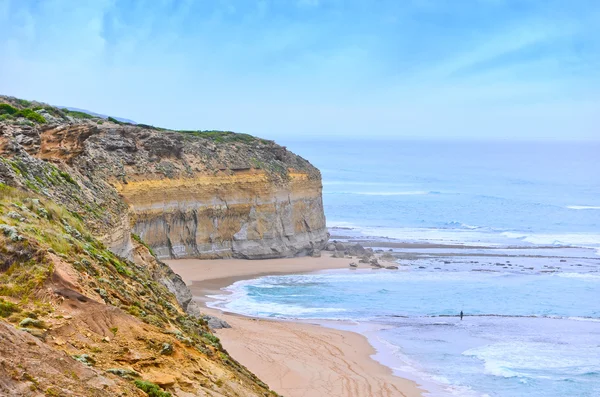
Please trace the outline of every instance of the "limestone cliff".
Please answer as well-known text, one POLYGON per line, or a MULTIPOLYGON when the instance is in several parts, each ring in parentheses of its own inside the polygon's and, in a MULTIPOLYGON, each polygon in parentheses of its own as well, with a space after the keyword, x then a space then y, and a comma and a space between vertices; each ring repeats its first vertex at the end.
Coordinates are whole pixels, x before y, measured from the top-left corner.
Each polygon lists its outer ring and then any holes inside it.
POLYGON ((229 355, 209 329, 212 319, 206 321, 181 278, 157 257, 232 256, 252 258, 298 255, 320 248, 327 240, 322 207, 320 173, 306 161, 272 142, 245 135, 222 132, 174 132, 147 126, 133 126, 54 108, 43 104, 0 96, 0 395, 123 396, 274 396, 278 395, 229 355))
MULTIPOLYGON (((274 143, 247 135, 216 131, 204 132, 193 131, 175 132, 148 126, 138 126, 91 118, 39 105, 36 113, 44 118, 44 122, 18 122, 14 119, 0 124, 0 154, 17 162, 31 162, 36 159, 55 164, 62 171, 72 175, 79 188, 76 192, 57 192, 55 188, 30 179, 32 186, 51 195, 62 195, 63 202, 80 211, 90 225, 116 253, 130 257, 132 246, 130 235, 132 231, 141 237, 156 253, 159 258, 224 257, 230 256, 253 259, 303 255, 322 248, 327 239, 321 194, 322 189, 320 173, 309 162, 274 143), (84 208, 75 200, 82 195, 87 196, 88 208, 84 208)), ((3 97, 4 102, 17 106, 11 98, 3 97)), ((10 179, 10 168, 3 173, 6 180, 10 179)))

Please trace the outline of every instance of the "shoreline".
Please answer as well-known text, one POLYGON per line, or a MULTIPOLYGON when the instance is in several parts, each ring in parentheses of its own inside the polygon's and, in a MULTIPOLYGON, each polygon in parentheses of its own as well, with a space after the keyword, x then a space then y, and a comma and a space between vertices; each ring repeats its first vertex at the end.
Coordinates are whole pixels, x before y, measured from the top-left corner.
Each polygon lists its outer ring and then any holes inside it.
POLYGON ((384 397, 422 397, 426 391, 411 380, 394 375, 392 369, 378 362, 374 357, 378 352, 364 335, 350 330, 342 330, 324 325, 300 321, 267 319, 250 317, 225 312, 207 307, 206 303, 211 300, 208 295, 222 294, 221 289, 241 280, 247 280, 269 275, 307 273, 322 270, 347 269, 351 259, 325 256, 318 258, 307 257, 259 260, 252 261, 239 259, 206 260, 186 259, 165 261, 187 284, 197 302, 204 306, 202 310, 207 314, 217 316, 230 324, 232 328, 215 330, 224 347, 234 358, 264 381, 275 391, 287 397, 361 397, 365 396, 384 397))

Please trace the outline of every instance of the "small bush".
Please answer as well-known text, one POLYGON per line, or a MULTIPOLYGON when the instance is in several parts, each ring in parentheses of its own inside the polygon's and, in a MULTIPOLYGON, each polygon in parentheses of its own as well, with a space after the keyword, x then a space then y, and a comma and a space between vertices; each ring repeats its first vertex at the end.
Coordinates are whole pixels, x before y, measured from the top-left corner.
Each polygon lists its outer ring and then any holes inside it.
POLYGON ((162 390, 159 386, 151 382, 141 380, 137 380, 133 383, 140 389, 147 393, 149 397, 171 397, 171 394, 162 390))
POLYGON ((8 104, 3 103, 1 104, 0 105, 0 115, 13 115, 17 113, 18 111, 18 109, 17 109, 12 106, 8 104))
POLYGON ((219 345, 220 343, 220 341, 218 337, 210 333, 205 332, 205 333, 202 334, 202 338, 203 337, 208 340, 214 345, 219 345))
POLYGON ((42 116, 31 109, 26 109, 19 110, 16 114, 17 117, 23 117, 34 122, 36 122, 42 124, 46 123, 46 119, 42 116))
POLYGON ((133 233, 131 235, 132 239, 146 247, 152 256, 156 257, 156 255, 155 253, 149 245, 142 240, 140 236, 133 233))
POLYGON ((120 121, 112 117, 108 117, 108 119, 107 120, 114 123, 119 124, 123 124, 120 121))
POLYGON ((76 111, 65 109, 63 109, 63 112, 68 115, 74 118, 83 119, 95 119, 99 117, 97 117, 84 112, 76 111))
POLYGON ((0 317, 6 318, 7 317, 14 313, 18 313, 22 310, 16 305, 10 302, 4 300, 0 298, 0 317))
POLYGON ((20 106, 26 107, 30 107, 32 103, 30 103, 32 102, 27 100, 21 99, 17 99, 17 103, 18 102, 20 106))
POLYGON ((67 172, 59 171, 59 175, 68 182, 76 186, 80 186, 77 183, 67 172))

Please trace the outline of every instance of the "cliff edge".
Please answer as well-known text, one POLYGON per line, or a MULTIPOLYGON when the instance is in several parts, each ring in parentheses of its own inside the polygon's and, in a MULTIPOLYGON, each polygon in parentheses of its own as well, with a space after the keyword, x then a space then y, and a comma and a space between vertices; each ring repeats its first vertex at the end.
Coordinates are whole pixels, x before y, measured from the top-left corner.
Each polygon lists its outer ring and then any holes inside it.
POLYGON ((154 250, 158 258, 209 258, 232 257, 255 259, 296 256, 310 254, 321 249, 328 240, 322 201, 321 173, 307 161, 275 143, 248 135, 222 131, 172 131, 145 125, 126 124, 111 118, 106 120, 81 113, 1 96, 2 107, 0 115, 0 153, 7 161, 0 163, 0 182, 40 192, 57 200, 81 215, 89 225, 114 252, 126 257, 131 257, 132 246, 131 231, 137 235, 154 250), (79 189, 57 189, 54 184, 45 183, 44 178, 29 178, 18 175, 19 167, 29 170, 39 165, 39 161, 45 162, 70 175, 79 189))

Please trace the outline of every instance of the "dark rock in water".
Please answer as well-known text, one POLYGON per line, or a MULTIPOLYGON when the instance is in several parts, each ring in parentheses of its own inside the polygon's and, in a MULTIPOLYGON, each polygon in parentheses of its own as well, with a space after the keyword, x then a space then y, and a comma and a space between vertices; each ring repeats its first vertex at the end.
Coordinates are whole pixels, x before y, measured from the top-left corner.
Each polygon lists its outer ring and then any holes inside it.
POLYGON ((565 259, 561 259, 560 262, 564 262, 563 263, 568 261, 565 259))
POLYGON ((393 249, 389 248, 391 249, 388 249, 388 252, 393 252, 393 249))
POLYGON ((398 268, 398 266, 387 266, 386 269, 395 270, 399 269, 398 268))
POLYGON ((426 267, 424 266, 420 266, 417 268, 422 269, 426 269, 426 267))
POLYGON ((383 253, 384 251, 380 249, 378 249, 373 252, 377 253, 383 253))
POLYGON ((209 315, 203 315, 202 318, 206 321, 207 321, 209 327, 213 330, 227 328, 231 328, 231 326, 225 321, 217 317, 209 315))
POLYGON ((452 262, 448 261, 444 261, 444 264, 449 264, 452 262))

